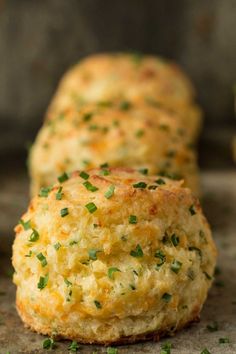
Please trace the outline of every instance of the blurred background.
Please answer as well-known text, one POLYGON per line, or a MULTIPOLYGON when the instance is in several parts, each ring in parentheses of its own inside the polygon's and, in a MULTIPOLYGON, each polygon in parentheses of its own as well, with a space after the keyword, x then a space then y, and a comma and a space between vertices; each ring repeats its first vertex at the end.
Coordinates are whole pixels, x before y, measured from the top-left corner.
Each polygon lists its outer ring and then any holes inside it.
POLYGON ((67 68, 83 57, 94 52, 115 51, 137 51, 160 55, 177 61, 190 76, 196 87, 199 101, 205 112, 205 123, 200 145, 200 164, 203 169, 233 168, 231 142, 236 123, 234 118, 233 89, 236 82, 236 40, 235 35, 236 13, 236 0, 167 0, 163 1, 153 0, 43 0, 0 0, 0 152, 1 170, 0 181, 1 185, 0 200, 0 231, 7 241, 2 243, 2 249, 8 249, 12 239, 7 235, 12 235, 12 228, 26 206, 28 189, 26 167, 27 148, 34 139, 37 131, 42 123, 44 113, 61 76, 67 68))

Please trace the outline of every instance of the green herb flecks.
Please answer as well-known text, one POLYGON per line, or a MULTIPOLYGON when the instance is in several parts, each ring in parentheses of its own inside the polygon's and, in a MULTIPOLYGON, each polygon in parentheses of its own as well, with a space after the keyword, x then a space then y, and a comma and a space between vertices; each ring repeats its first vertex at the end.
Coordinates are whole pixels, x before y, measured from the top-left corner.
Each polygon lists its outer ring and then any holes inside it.
POLYGON ((109 199, 114 195, 115 187, 114 185, 110 185, 107 191, 105 192, 104 196, 108 199, 109 199))
POLYGON ((61 200, 63 195, 62 191, 63 187, 60 187, 57 192, 56 195, 56 200, 61 200))
POLYGON ((58 180, 61 184, 62 183, 69 179, 69 177, 67 173, 65 172, 60 176, 59 175, 58 180))
POLYGON ((89 257, 89 259, 92 260, 97 260, 97 253, 100 252, 101 252, 101 250, 95 249, 91 249, 88 251, 89 257))
POLYGON ((61 217, 65 217, 65 216, 69 215, 69 211, 68 208, 64 208, 60 210, 60 213, 61 217))
POLYGON ((164 254, 161 250, 158 250, 156 251, 154 256, 159 259, 159 263, 156 264, 156 270, 159 270, 161 266, 165 263, 166 259, 165 255, 164 254))
POLYGON ((54 249, 57 251, 60 249, 61 245, 58 241, 55 245, 54 243, 54 249))
POLYGON ((69 346, 68 349, 72 352, 77 352, 78 348, 79 350, 79 346, 77 342, 78 341, 73 340, 69 346))
POLYGON ((52 189, 52 187, 43 187, 40 189, 39 196, 40 197, 42 197, 47 198, 48 196, 48 195, 52 189))
POLYGON ((138 244, 135 249, 136 250, 131 250, 130 255, 133 257, 139 258, 143 257, 144 253, 143 255, 143 251, 140 245, 138 244))
POLYGON ((88 181, 85 181, 83 184, 87 190, 92 191, 90 192, 95 192, 99 189, 95 186, 93 185, 88 181))
POLYGON ((161 178, 159 178, 154 182, 159 185, 163 185, 167 183, 161 178))
POLYGON ((129 110, 131 107, 132 106, 130 102, 128 101, 122 101, 119 106, 120 109, 124 111, 129 110))
POLYGON ((37 230, 33 229, 33 230, 29 238, 29 241, 32 242, 36 242, 39 238, 39 234, 37 230))
POLYGON ((92 202, 89 203, 85 205, 85 206, 90 213, 94 213, 97 209, 97 206, 92 202))
POLYGON ((171 343, 167 343, 169 342, 162 344, 161 346, 161 350, 160 354, 171 354, 171 350, 172 346, 171 343))
POLYGON ((166 302, 167 303, 169 303, 171 301, 172 295, 168 293, 164 293, 162 296, 162 300, 166 302))
POLYGON ((21 224, 22 225, 24 230, 26 231, 30 229, 31 229, 31 220, 25 221, 22 219, 20 219, 19 224, 21 224))
POLYGON ((40 277, 39 281, 37 285, 38 289, 42 290, 43 289, 47 286, 49 278, 49 274, 46 274, 45 277, 41 276, 40 277))
POLYGON ((219 327, 218 328, 218 323, 216 321, 212 322, 212 323, 207 325, 206 327, 209 332, 213 332, 218 331, 219 327))
POLYGON ((172 234, 171 239, 172 244, 176 247, 178 246, 179 242, 179 238, 176 234, 172 234))
POLYGON ((43 349, 51 349, 55 348, 55 342, 53 338, 48 338, 44 340, 42 345, 43 347, 43 349))
POLYGON ((102 307, 101 303, 99 301, 95 300, 94 299, 94 303, 97 309, 101 309, 102 307))
POLYGON ((140 182, 133 184, 134 189, 135 188, 144 189, 147 187, 147 184, 144 182, 140 182))
POLYGON ((178 274, 178 273, 180 270, 182 266, 182 263, 177 260, 174 260, 171 264, 171 269, 174 273, 178 274))
POLYGON ((45 256, 40 252, 41 253, 37 254, 37 257, 38 259, 41 263, 42 267, 45 267, 47 264, 47 260, 45 256))
POLYGON ((134 215, 130 215, 129 218, 129 223, 132 224, 137 224, 137 216, 134 215))
POLYGON ((114 278, 114 273, 117 272, 121 272, 120 269, 119 269, 116 267, 110 267, 108 270, 108 277, 113 280, 114 278))
POLYGON ((141 168, 143 169, 140 169, 137 171, 144 175, 148 175, 148 169, 146 168, 141 168))
POLYGON ((81 171, 79 175, 79 176, 85 180, 87 180, 89 178, 89 174, 84 171, 81 171))

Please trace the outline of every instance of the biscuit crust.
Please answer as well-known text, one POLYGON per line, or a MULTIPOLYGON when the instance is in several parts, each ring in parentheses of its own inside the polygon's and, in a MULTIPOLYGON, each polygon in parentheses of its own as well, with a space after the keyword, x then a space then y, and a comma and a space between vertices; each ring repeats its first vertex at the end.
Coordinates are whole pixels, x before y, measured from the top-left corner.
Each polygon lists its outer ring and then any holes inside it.
POLYGON ((185 125, 191 138, 196 139, 199 133, 202 123, 202 113, 200 108, 195 102, 195 91, 192 84, 186 75, 177 64, 159 57, 148 55, 139 55, 120 53, 112 54, 97 54, 84 59, 66 72, 60 82, 57 90, 53 98, 48 111, 49 117, 56 117, 62 110, 75 103, 78 106, 91 102, 121 100, 126 100, 134 102, 138 100, 149 101, 163 105, 166 108, 178 113, 176 117, 185 125))
POLYGON ((31 191, 32 195, 38 193, 40 188, 54 183, 59 175, 65 171, 70 172, 79 169, 98 167, 106 162, 112 167, 122 167, 147 168, 151 174, 160 174, 176 179, 184 179, 186 186, 190 187, 195 194, 199 194, 199 182, 196 152, 185 128, 176 118, 176 114, 154 105, 150 103, 121 101, 108 104, 92 103, 79 109, 74 105, 61 112, 57 117, 46 121, 41 129, 31 150, 30 159, 31 191))
POLYGON ((13 265, 15 269, 14 281, 17 287, 17 309, 25 325, 40 333, 78 340, 79 342, 104 344, 127 343, 151 339, 158 340, 161 336, 173 334, 178 330, 188 325, 198 317, 211 285, 216 261, 216 251, 209 226, 201 210, 199 202, 192 194, 188 188, 183 188, 179 182, 156 176, 148 176, 131 169, 103 167, 85 172, 79 171, 32 199, 28 209, 15 229, 16 236, 13 248, 13 265))

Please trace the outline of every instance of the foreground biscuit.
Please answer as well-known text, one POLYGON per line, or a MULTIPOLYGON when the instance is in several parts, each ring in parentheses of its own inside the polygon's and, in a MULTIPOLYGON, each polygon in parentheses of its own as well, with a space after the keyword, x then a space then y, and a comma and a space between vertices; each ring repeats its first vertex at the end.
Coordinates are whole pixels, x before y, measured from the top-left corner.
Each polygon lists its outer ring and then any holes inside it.
POLYGON ((131 101, 141 100, 150 101, 160 104, 167 108, 179 113, 177 117, 186 127, 190 137, 194 139, 198 136, 201 125, 201 112, 198 106, 194 102, 195 93, 191 82, 176 64, 158 57, 152 56, 144 56, 132 54, 119 53, 117 54, 102 54, 89 57, 83 60, 78 64, 73 67, 65 74, 60 83, 56 93, 49 108, 48 115, 55 116, 62 110, 74 103, 79 106, 87 102, 108 101, 118 99, 123 99, 131 101))
POLYGON ((105 169, 74 173, 69 179, 66 175, 60 178, 61 182, 50 189, 43 189, 39 195, 33 199, 28 209, 15 229, 16 237, 13 248, 14 281, 17 287, 17 309, 25 325, 40 333, 73 339, 86 343, 125 343, 148 339, 159 339, 162 335, 172 334, 198 318, 212 280, 216 258, 216 252, 207 221, 203 215, 198 201, 192 195, 189 189, 182 188, 181 183, 158 177, 148 177, 128 169, 105 169))
POLYGON ((148 103, 137 102, 132 104, 128 101, 120 101, 119 103, 106 105, 94 104, 87 105, 78 110, 75 105, 62 112, 54 119, 45 122, 32 148, 30 159, 31 189, 32 195, 37 194, 40 188, 48 186, 56 181, 57 176, 65 171, 69 172, 79 169, 98 167, 106 162, 112 167, 124 167, 147 168, 151 174, 160 174, 177 179, 184 179, 186 184, 197 194, 199 189, 198 180, 198 170, 196 160, 196 153, 184 128, 178 121, 174 114, 148 103))

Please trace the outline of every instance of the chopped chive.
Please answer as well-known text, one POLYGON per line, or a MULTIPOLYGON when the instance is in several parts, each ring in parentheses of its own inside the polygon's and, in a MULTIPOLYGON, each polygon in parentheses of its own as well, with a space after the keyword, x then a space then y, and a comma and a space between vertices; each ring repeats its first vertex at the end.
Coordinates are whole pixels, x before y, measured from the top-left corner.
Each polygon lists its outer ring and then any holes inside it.
POLYGON ((110 171, 107 169, 102 169, 100 172, 100 174, 105 176, 110 175, 110 171))
POLYGON ((159 178, 154 182, 157 183, 159 185, 163 185, 167 183, 161 178, 159 178))
POLYGON ((127 235, 122 235, 121 238, 122 241, 127 241, 127 235))
POLYGON ((136 188, 145 189, 147 186, 148 185, 144 182, 140 182, 133 184, 133 187, 136 188))
POLYGON ((62 192, 62 187, 60 187, 57 192, 56 195, 56 200, 61 200, 62 198, 63 193, 62 192))
POLYGON ((129 218, 129 223, 132 224, 137 224, 137 216, 134 215, 130 215, 129 218))
POLYGON ((206 348, 202 350, 201 354, 211 354, 207 348, 206 348))
POLYGON ((40 190, 39 194, 37 195, 40 197, 46 197, 44 198, 48 197, 48 195, 52 189, 52 187, 42 187, 40 190))
POLYGON ((38 289, 42 290, 43 289, 47 286, 49 277, 49 274, 48 274, 46 275, 45 276, 45 277, 40 276, 40 277, 39 281, 37 285, 38 289))
POLYGON ((29 241, 32 242, 36 242, 39 238, 39 232, 38 234, 37 230, 33 229, 33 230, 29 238, 29 241))
POLYGON ((122 272, 116 267, 112 267, 108 269, 108 276, 110 279, 114 279, 114 275, 112 275, 116 272, 122 272))
POLYGON ((100 168, 109 168, 109 164, 107 162, 102 164, 101 163, 100 168))
POLYGON ((141 168, 143 169, 140 169, 137 171, 144 175, 148 175, 148 169, 146 168, 141 168))
POLYGON ((189 211, 192 216, 196 214, 196 212, 194 206, 195 205, 191 205, 189 208, 189 211))
POLYGON ((55 342, 53 338, 48 338, 43 341, 43 346, 42 344, 43 349, 53 349, 55 346, 55 342))
POLYGON ((59 243, 54 244, 54 248, 57 252, 61 246, 62 245, 58 242, 59 243))
POLYGON ((45 267, 47 265, 47 261, 45 256, 40 252, 41 253, 37 254, 37 257, 38 259, 41 263, 42 267, 45 267))
POLYGON ((31 220, 26 221, 26 222, 22 219, 20 219, 19 224, 21 224, 23 226, 24 230, 28 230, 31 229, 31 220))
POLYGON ((174 260, 171 265, 171 269, 174 273, 178 274, 179 270, 181 269, 182 263, 176 260, 174 260))
POLYGON ((157 250, 159 251, 156 251, 154 257, 160 259, 160 262, 156 264, 156 270, 159 270, 161 266, 165 263, 166 258, 164 254, 161 250, 157 250))
POLYGON ((91 249, 88 251, 89 257, 89 259, 93 260, 97 260, 97 253, 102 251, 95 249, 91 249))
POLYGON ((114 195, 115 187, 114 185, 110 185, 108 189, 105 193, 104 195, 108 200, 110 198, 114 195))
POLYGON ((109 347, 107 349, 107 354, 118 354, 118 349, 117 348, 109 347))
POLYGON ((78 348, 79 350, 79 346, 77 342, 78 341, 73 340, 68 348, 69 350, 73 352, 77 352, 78 348))
POLYGON ((68 208, 64 208, 60 210, 60 213, 61 217, 64 217, 68 215, 69 213, 69 212, 68 208))
POLYGON ((91 119, 93 115, 93 113, 92 112, 88 112, 84 114, 83 117, 83 121, 87 122, 87 121, 91 120, 91 119))
POLYGON ((95 300, 94 299, 94 303, 97 309, 101 309, 102 307, 101 303, 99 301, 95 300))
POLYGON ((89 203, 85 205, 85 206, 90 213, 94 213, 97 209, 97 206, 92 202, 89 203))
POLYGON ((98 129, 98 125, 96 124, 92 124, 87 128, 92 131, 93 131, 98 129))
POLYGON ((65 172, 60 176, 59 175, 58 180, 61 184, 62 183, 69 179, 69 177, 67 173, 65 172))
POLYGON ((215 320, 213 323, 207 325, 206 328, 209 330, 207 331, 213 332, 218 331, 219 327, 218 329, 218 324, 215 320))
POLYGON ((25 255, 25 257, 31 257, 33 253, 31 249, 28 254, 25 255))
POLYGON ((98 188, 90 183, 89 181, 85 181, 83 184, 87 190, 92 191, 90 192, 94 192, 98 190, 98 188))
POLYGON ((69 242, 70 247, 71 246, 78 244, 78 241, 72 240, 69 242))
POLYGON ((162 299, 167 303, 171 301, 172 295, 168 293, 164 293, 162 296, 162 299))
POLYGON ((161 346, 161 350, 160 354, 171 354, 171 350, 172 346, 171 343, 167 343, 169 342, 162 344, 161 346))
POLYGON ((86 180, 89 178, 89 174, 84 171, 81 171, 79 175, 80 177, 86 180))
POLYGON ((120 109, 124 111, 125 111, 131 108, 131 103, 128 101, 122 101, 119 106, 120 109))
POLYGON ((206 277, 208 280, 212 280, 212 278, 208 273, 204 271, 205 272, 203 272, 206 277))
POLYGON ((140 129, 136 131, 135 136, 138 138, 142 137, 144 134, 144 130, 140 129))
POLYGON ((174 246, 177 247, 179 243, 179 237, 175 234, 174 233, 171 237, 171 241, 174 246))
POLYGON ((138 244, 135 249, 136 250, 131 250, 130 255, 137 258, 143 257, 143 252, 141 246, 138 244))
POLYGON ((226 343, 230 343, 230 342, 229 338, 225 337, 221 337, 223 338, 219 338, 219 343, 222 344, 226 343))
POLYGON ((71 286, 72 284, 68 279, 64 278, 64 281, 67 287, 71 286))

